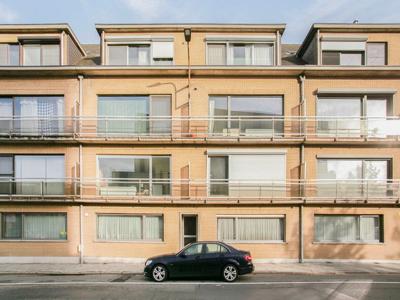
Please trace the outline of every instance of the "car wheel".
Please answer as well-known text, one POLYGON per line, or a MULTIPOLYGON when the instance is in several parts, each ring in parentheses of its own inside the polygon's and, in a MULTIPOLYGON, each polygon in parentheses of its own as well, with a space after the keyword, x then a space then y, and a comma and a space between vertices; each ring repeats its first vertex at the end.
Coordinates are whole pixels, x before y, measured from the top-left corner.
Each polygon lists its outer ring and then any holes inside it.
POLYGON ((238 270, 236 266, 232 264, 229 264, 224 267, 222 272, 222 276, 224 280, 225 281, 230 282, 234 282, 238 277, 238 270))
POLYGON ((166 280, 167 278, 168 273, 166 267, 163 265, 159 264, 155 266, 154 267, 152 270, 152 279, 157 282, 162 282, 166 280))

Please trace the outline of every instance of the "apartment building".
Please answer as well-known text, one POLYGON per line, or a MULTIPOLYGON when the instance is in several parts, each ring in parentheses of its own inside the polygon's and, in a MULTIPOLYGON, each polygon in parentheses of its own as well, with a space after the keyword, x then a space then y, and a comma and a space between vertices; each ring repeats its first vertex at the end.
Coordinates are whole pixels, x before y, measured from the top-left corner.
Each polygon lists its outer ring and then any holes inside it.
POLYGON ((256 262, 334 260, 400 261, 400 127, 398 95, 400 88, 400 24, 314 24, 301 45, 281 44, 284 24, 96 24, 100 44, 81 45, 68 24, 42 24, 38 25, 0 25, 0 262, 138 262, 157 254, 175 252, 188 243, 198 240, 221 240, 241 249, 250 250, 256 262))

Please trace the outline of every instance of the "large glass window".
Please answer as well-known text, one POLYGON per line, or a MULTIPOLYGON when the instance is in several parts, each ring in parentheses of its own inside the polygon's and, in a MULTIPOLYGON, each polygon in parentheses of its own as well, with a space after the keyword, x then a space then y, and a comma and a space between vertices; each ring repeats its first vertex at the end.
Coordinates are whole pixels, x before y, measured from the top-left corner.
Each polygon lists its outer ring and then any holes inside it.
POLYGON ((61 96, 18 96, 16 97, 4 97, 0 98, 0 117, 4 117, 4 119, 0 121, 0 134, 36 135, 57 135, 63 133, 64 129, 64 121, 62 117, 64 116, 64 98, 61 96))
POLYGON ((17 44, 0 44, 0 66, 18 66, 19 64, 19 45, 17 44))
POLYGON ((5 155, 1 155, 0 158, 0 194, 12 194, 13 192, 13 185, 11 181, 14 176, 14 160, 12 156, 5 155))
POLYGON ((318 118, 317 129, 319 136, 369 136, 380 137, 385 135, 387 124, 386 117, 391 114, 391 98, 387 96, 363 95, 358 96, 319 96, 317 102, 317 116, 318 118))
POLYGON ((162 135, 167 134, 171 132, 171 96, 153 95, 155 96, 98 96, 98 114, 99 118, 98 129, 99 133, 103 133, 109 135, 149 135, 147 134, 162 135))
POLYGON ((170 158, 167 156, 156 156, 150 157, 142 156, 98 156, 98 161, 99 191, 101 195, 119 195, 123 196, 145 195, 161 196, 170 194, 170 158))
POLYGON ((266 65, 274 65, 274 45, 271 43, 215 43, 207 43, 207 63, 210 65, 266 65))
POLYGON ((159 241, 163 240, 163 216, 139 215, 104 215, 102 214, 97 216, 97 239, 107 241, 129 241, 144 240, 159 241))
POLYGON ((64 180, 65 176, 64 165, 64 155, 51 155, 47 156, 43 155, 17 155, 14 157, 15 161, 15 170, 16 192, 17 194, 30 195, 60 195, 64 194, 64 180))
POLYGON ((219 135, 257 135, 268 136, 283 134, 283 122, 280 118, 283 114, 283 96, 211 96, 209 100, 210 122, 210 129, 211 133, 219 135), (276 119, 273 117, 279 117, 276 119))
POLYGON ((368 159, 318 159, 317 179, 321 180, 318 184, 318 195, 324 197, 359 197, 363 195, 383 197, 387 194, 389 189, 387 181, 389 177, 390 161, 385 159, 380 160, 368 159))
POLYGON ((315 234, 314 238, 316 242, 339 242, 343 243, 360 242, 382 242, 383 235, 381 234, 382 226, 382 217, 374 215, 315 215, 315 234))
POLYGON ((19 240, 67 240, 67 217, 65 213, 10 213, 0 213, 0 239, 19 240))
POLYGON ((23 44, 23 62, 24 66, 46 66, 59 65, 61 64, 60 57, 60 44, 23 44))
POLYGON ((169 65, 173 63, 173 42, 165 41, 154 41, 154 42, 131 44, 109 45, 107 46, 108 52, 108 64, 111 65, 153 65, 151 64, 160 65, 169 65))
POLYGON ((271 241, 284 242, 284 224, 285 216, 262 216, 258 217, 246 216, 241 217, 218 217, 218 239, 222 241, 231 242, 240 242, 263 241, 271 241))
POLYGON ((286 156, 283 154, 259 154, 255 155, 237 154, 228 155, 210 156, 209 161, 210 195, 214 196, 225 195, 232 197, 248 196, 251 197, 276 196, 284 194, 284 184, 286 176, 286 156))

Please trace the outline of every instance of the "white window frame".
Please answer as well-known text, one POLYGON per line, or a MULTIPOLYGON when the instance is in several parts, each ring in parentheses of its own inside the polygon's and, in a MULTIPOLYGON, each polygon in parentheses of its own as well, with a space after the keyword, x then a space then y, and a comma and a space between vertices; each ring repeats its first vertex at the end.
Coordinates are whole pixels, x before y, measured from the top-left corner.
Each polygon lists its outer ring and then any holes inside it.
POLYGON ((96 233, 95 242, 118 243, 163 243, 165 239, 165 219, 164 214, 158 214, 156 213, 152 214, 120 213, 96 213, 96 233), (98 228, 98 217, 101 216, 119 216, 136 217, 140 217, 141 219, 141 239, 131 240, 113 240, 99 239, 98 236, 99 233, 98 228), (162 235, 161 239, 145 239, 145 225, 144 227, 146 217, 161 217, 162 221, 162 235))
POLYGON ((281 244, 286 243, 286 214, 279 214, 277 215, 216 215, 217 240, 230 244, 236 244, 234 243, 241 244, 281 244), (267 218, 272 219, 283 219, 283 240, 241 240, 237 239, 238 225, 238 218, 254 218, 263 219, 267 218), (220 240, 218 234, 218 218, 234 218, 234 227, 235 233, 234 231, 235 240, 220 240))
MULTIPOLYGON (((234 150, 232 151, 223 151, 219 152, 219 151, 214 152, 212 151, 208 151, 207 156, 207 165, 206 169, 207 175, 207 193, 208 197, 217 198, 226 198, 226 195, 211 195, 210 186, 211 188, 211 178, 210 174, 211 168, 211 157, 228 157, 228 183, 230 179, 229 176, 229 168, 231 157, 234 155, 284 155, 285 157, 285 166, 284 164, 285 174, 287 171, 287 150, 278 151, 280 150, 265 151, 261 151, 255 150, 256 151, 240 150, 234 150)), ((285 179, 286 181, 286 174, 285 179)))
MULTIPOLYGON (((164 197, 168 195, 166 195, 154 196, 153 193, 152 189, 153 181, 152 170, 153 162, 152 158, 155 157, 168 157, 169 159, 169 169, 170 179, 169 177, 170 192, 172 192, 172 156, 170 155, 163 155, 165 154, 159 155, 103 155, 99 154, 101 155, 96 155, 96 177, 97 179, 101 179, 99 176, 100 173, 99 168, 99 158, 125 158, 138 159, 142 159, 144 158, 149 160, 149 197, 164 197)), ((97 185, 96 189, 98 194, 99 190, 98 192, 99 187, 97 185)))
POLYGON ((276 41, 239 41, 241 40, 235 41, 219 41, 215 40, 217 41, 207 41, 206 44, 206 61, 207 65, 211 65, 209 64, 208 45, 211 44, 225 44, 226 58, 225 65, 230 66, 243 66, 241 65, 237 65, 233 63, 233 45, 235 44, 239 44, 252 45, 251 56, 251 64, 247 65, 249 66, 263 66, 268 67, 275 66, 277 65, 276 48, 276 41), (272 45, 273 51, 273 60, 271 65, 256 65, 254 62, 254 45, 257 44, 267 44, 272 45))
POLYGON ((314 214, 314 230, 313 235, 314 233, 313 242, 315 244, 384 244, 384 216, 377 214, 343 214, 314 214), (326 240, 320 241, 316 240, 316 217, 331 217, 329 216, 344 217, 357 217, 357 232, 360 239, 352 241, 330 240, 326 240), (378 218, 379 222, 379 241, 371 240, 361 240, 360 233, 360 219, 364 217, 371 217, 378 218))
MULTIPOLYGON (((114 66, 109 64, 109 46, 125 46, 127 47, 126 56, 126 64, 122 65, 124 66, 136 66, 140 67, 151 66, 164 66, 164 65, 154 63, 153 50, 153 42, 155 41, 159 41, 157 39, 150 41, 136 40, 120 42, 114 42, 110 41, 106 42, 106 65, 114 66), (149 57, 150 61, 148 65, 130 65, 129 62, 129 47, 135 45, 149 45, 149 57)), ((173 46, 173 52, 171 64, 165 64, 166 67, 167 66, 175 65, 175 50, 173 46)), ((168 42, 172 42, 174 46, 174 41, 172 40, 168 42)))

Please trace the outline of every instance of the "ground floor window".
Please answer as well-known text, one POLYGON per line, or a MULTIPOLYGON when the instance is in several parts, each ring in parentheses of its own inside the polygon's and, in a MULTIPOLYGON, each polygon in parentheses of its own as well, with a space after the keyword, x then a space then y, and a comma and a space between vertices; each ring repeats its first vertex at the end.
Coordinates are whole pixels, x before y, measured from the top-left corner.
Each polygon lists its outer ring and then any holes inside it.
POLYGON ((64 213, 0 213, 0 239, 7 240, 67 240, 67 215, 64 213))
POLYGON ((236 216, 218 217, 217 221, 218 231, 218 238, 220 241, 231 242, 271 241, 283 242, 284 240, 285 217, 283 216, 259 216, 255 217, 251 216, 236 216))
POLYGON ((101 214, 97 216, 97 239, 107 241, 134 241, 138 240, 159 241, 163 241, 163 216, 157 215, 116 215, 118 214, 110 215, 101 214))
POLYGON ((315 215, 315 241, 318 242, 383 242, 383 217, 378 215, 315 215))

